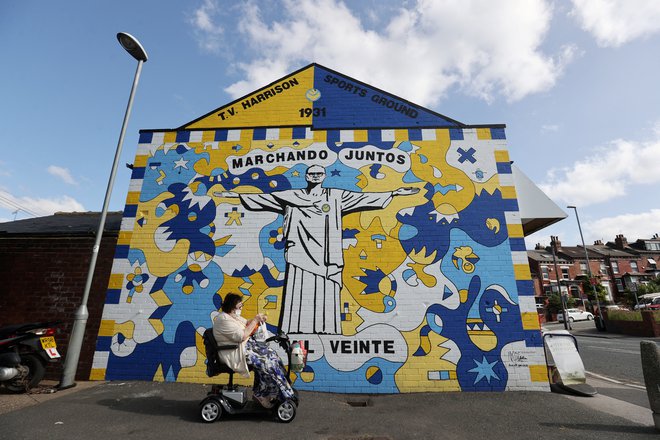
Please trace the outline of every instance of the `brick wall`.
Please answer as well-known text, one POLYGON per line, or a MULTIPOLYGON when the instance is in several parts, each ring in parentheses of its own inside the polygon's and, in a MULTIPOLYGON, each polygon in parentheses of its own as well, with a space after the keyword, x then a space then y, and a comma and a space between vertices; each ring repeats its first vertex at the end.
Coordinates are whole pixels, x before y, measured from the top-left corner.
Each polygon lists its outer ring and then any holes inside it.
MULTIPOLYGON (((2 286, 0 293, 0 326, 29 322, 61 320, 60 332, 56 337, 58 348, 63 360, 68 343, 74 314, 81 302, 94 240, 93 235, 84 237, 21 237, 0 239, 0 279, 2 286)), ((89 316, 76 379, 81 380, 88 380, 100 320, 117 238, 116 235, 106 235, 102 241, 88 303, 89 316)), ((63 361, 48 366, 47 378, 60 379, 63 361)))

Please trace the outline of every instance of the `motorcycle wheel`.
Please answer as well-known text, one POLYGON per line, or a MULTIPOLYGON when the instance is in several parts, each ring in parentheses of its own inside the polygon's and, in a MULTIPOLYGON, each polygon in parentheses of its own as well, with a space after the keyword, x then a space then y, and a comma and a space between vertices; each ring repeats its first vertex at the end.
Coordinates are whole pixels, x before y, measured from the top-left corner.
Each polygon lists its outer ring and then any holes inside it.
POLYGON ((12 379, 4 384, 6 389, 13 393, 23 393, 36 386, 43 378, 45 374, 45 367, 39 358, 33 354, 21 354, 21 365, 29 370, 26 375, 12 379))

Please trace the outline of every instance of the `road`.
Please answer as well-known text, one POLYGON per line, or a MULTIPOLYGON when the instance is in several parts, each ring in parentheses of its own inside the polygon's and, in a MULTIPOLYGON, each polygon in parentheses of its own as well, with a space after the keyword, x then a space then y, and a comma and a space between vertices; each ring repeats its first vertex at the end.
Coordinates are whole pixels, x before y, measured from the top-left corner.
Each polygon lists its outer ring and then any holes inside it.
MULTIPOLYGON (((585 367, 588 373, 588 382, 597 388, 601 394, 647 408, 650 407, 644 384, 640 350, 640 341, 651 339, 637 337, 603 334, 580 335, 580 331, 594 328, 593 321, 573 322, 573 333, 578 342, 578 349, 585 367), (593 337, 595 336, 608 336, 606 337, 593 337)), ((564 329, 563 324, 550 323, 543 326, 549 330, 555 330, 564 329)), ((659 337, 655 338, 656 342, 660 341, 659 337)))

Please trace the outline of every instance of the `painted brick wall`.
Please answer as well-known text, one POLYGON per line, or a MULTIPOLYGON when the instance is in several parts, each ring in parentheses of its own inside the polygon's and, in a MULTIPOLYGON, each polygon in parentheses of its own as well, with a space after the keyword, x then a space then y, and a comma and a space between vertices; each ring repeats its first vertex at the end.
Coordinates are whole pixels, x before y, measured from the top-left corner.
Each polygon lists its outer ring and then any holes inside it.
POLYGON ((178 130, 141 131, 90 378, 113 380, 139 379, 190 382, 223 382, 224 378, 207 379, 201 333, 210 327, 227 292, 243 294, 244 316, 268 312, 270 331, 281 329, 310 348, 307 368, 292 378, 297 389, 334 392, 383 393, 426 391, 456 391, 548 390, 547 375, 524 239, 503 127, 470 127, 314 64, 192 122, 178 130), (314 190, 308 172, 324 173, 323 191, 314 190))
MULTIPOLYGON (((81 301, 94 239, 93 237, 64 237, 58 238, 48 237, 32 238, 0 238, 0 280, 2 280, 2 291, 0 295, 0 325, 59 320, 63 323, 58 327, 61 332, 55 336, 60 354, 64 357, 69 339, 73 316, 81 301)), ((102 241, 91 291, 88 303, 89 316, 76 379, 81 380, 88 380, 101 316, 116 243, 116 236, 106 235, 102 241)), ((62 362, 49 364, 47 371, 48 378, 56 380, 61 377, 62 362)))

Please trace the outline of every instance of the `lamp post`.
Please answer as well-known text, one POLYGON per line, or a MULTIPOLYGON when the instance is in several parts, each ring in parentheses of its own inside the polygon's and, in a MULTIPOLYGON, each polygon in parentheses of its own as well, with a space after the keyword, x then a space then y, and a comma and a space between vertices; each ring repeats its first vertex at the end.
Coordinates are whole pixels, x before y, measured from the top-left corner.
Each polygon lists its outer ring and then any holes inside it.
POLYGON ((63 369, 63 374, 58 389, 65 389, 75 386, 75 378, 86 325, 88 316, 87 304, 105 223, 119 160, 121 154, 124 137, 140 75, 143 63, 147 61, 147 56, 146 52, 138 40, 130 34, 121 32, 117 34, 117 38, 122 47, 134 58, 138 61, 133 83, 124 117, 106 192, 98 228, 96 235, 89 266, 85 287, 81 304, 74 315, 74 321, 63 369))
POLYGON ((556 241, 552 238, 551 246, 554 268, 556 278, 557 282, 559 297, 561 302, 564 325, 566 330, 572 330, 568 317, 566 310, 566 305, 563 294, 561 290, 561 285, 559 275, 560 277, 559 271, 557 265, 555 247, 556 249, 556 241))
POLYGON ((596 288, 593 282, 593 278, 589 260, 588 253, 584 240, 579 218, 578 212, 576 206, 567 206, 567 208, 574 210, 584 250, 586 259, 589 278, 589 281, 592 287, 595 299, 597 304, 598 316, 599 325, 597 326, 599 330, 604 330, 604 324, 600 304, 596 288))

